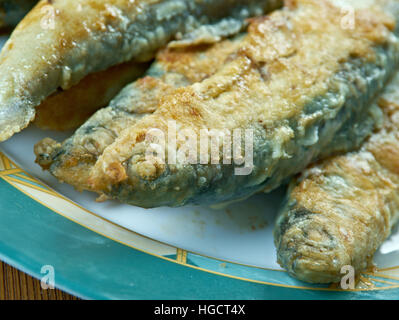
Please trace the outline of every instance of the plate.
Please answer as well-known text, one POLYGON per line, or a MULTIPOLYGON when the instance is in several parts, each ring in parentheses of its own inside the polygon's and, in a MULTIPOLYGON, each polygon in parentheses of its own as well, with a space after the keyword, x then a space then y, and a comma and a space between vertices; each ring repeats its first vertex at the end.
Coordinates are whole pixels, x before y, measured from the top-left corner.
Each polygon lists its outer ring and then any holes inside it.
POLYGON ((282 270, 276 262, 276 255, 272 233, 274 220, 285 194, 284 187, 269 195, 257 195, 248 200, 220 209, 202 207, 162 208, 147 210, 114 202, 95 203, 95 195, 87 192, 79 193, 69 186, 60 183, 34 163, 33 145, 47 136, 60 141, 72 134, 39 130, 32 126, 0 145, 0 259, 39 279, 44 277, 49 267, 54 271, 56 287, 79 297, 89 299, 386 299, 399 297, 399 230, 380 248, 374 260, 378 269, 362 274, 359 287, 355 290, 345 291, 329 286, 311 285, 295 280, 282 270))

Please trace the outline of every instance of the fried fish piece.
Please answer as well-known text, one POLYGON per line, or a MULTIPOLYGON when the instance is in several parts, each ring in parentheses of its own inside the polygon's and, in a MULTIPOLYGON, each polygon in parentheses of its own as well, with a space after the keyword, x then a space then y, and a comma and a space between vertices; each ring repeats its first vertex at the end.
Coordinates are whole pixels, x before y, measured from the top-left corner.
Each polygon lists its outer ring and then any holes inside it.
POLYGON ((64 90, 71 88, 88 75, 128 61, 147 61, 153 58, 156 50, 174 39, 185 41, 203 25, 214 25, 206 31, 224 35, 226 31, 226 20, 229 26, 235 25, 234 32, 245 24, 245 19, 274 9, 282 4, 280 0, 139 0, 64 0, 50 1, 42 0, 19 24, 6 44, 0 55, 0 141, 4 141, 27 126, 35 118, 35 107, 60 88, 64 90))
POLYGON ((358 274, 368 268, 377 249, 389 236, 393 227, 399 220, 399 74, 397 74, 380 98, 378 103, 383 112, 383 125, 359 151, 330 158, 309 168, 297 179, 292 182, 285 205, 277 219, 275 229, 275 241, 278 252, 278 262, 293 276, 304 281, 314 283, 325 283, 338 282, 342 279, 341 268, 345 266, 352 266, 358 274))
POLYGON ((128 84, 143 75, 150 65, 146 63, 129 62, 112 67, 106 70, 88 75, 76 85, 65 91, 60 89, 45 100, 36 108, 36 115, 34 123, 38 128, 63 131, 75 129, 82 125, 94 112, 108 105, 113 98, 128 84))
POLYGON ((70 138, 61 144, 49 138, 43 140, 35 146, 36 162, 60 180, 70 184, 80 190, 90 190, 91 188, 88 182, 90 171, 107 146, 112 144, 125 128, 133 127, 140 119, 151 114, 158 108, 161 98, 170 93, 176 88, 182 87, 205 79, 214 74, 230 55, 238 49, 244 36, 240 34, 231 39, 227 39, 212 45, 194 45, 182 48, 174 46, 158 52, 156 60, 147 72, 145 77, 128 86, 111 102, 109 107, 100 110, 95 114, 70 138))
POLYGON ((31 10, 38 1, 39 0, 0 0, 0 30, 11 28, 16 26, 21 19, 31 10))
MULTIPOLYGON (((280 185, 288 178, 304 169, 311 162, 335 152, 358 147, 374 127, 369 106, 398 66, 399 50, 396 23, 399 13, 397 1, 374 1, 364 8, 357 9, 353 28, 343 28, 341 8, 333 1, 299 0, 289 2, 287 7, 266 17, 253 20, 236 54, 224 64, 217 73, 201 82, 174 90, 172 94, 165 96, 156 111, 125 130, 102 154, 89 174, 88 183, 91 189, 102 195, 101 199, 110 198, 141 207, 178 206, 189 204, 208 205, 244 199, 262 190, 270 191, 280 185), (247 143, 236 158, 245 158, 244 149, 253 149, 253 166, 248 166, 249 174, 237 174, 236 169, 242 169, 241 163, 224 164, 230 160, 220 147, 218 164, 204 162, 195 138, 189 149, 196 151, 196 159, 190 159, 189 163, 170 157, 169 150, 187 152, 187 139, 177 139, 175 146, 166 142, 164 146, 165 160, 158 154, 151 156, 153 145, 153 132, 157 131, 167 136, 171 130, 171 122, 178 132, 191 132, 199 138, 203 129, 232 133, 237 129, 246 130, 253 134, 253 143, 247 143), (340 145, 336 145, 336 137, 353 134, 340 145)), ((356 5, 359 1, 346 1, 347 4, 356 5)))

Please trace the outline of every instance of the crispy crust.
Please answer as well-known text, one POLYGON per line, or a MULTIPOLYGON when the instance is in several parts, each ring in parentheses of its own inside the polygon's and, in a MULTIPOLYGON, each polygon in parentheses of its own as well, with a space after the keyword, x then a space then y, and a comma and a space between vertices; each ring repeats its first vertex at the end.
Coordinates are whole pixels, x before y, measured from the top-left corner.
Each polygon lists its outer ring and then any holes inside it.
POLYGON ((399 75, 397 75, 380 99, 379 104, 384 114, 383 127, 369 139, 360 151, 329 159, 308 169, 300 178, 292 183, 288 196, 288 202, 278 218, 275 231, 275 240, 278 251, 279 263, 295 277, 303 281, 321 283, 339 282, 341 278, 341 267, 348 265, 353 266, 358 274, 367 268, 371 262, 374 254, 377 249, 389 235, 394 224, 399 221, 399 105, 397 104, 399 96, 399 75))
MULTIPOLYGON (((291 7, 274 13, 267 17, 252 20, 248 34, 236 54, 213 76, 199 83, 175 90, 173 94, 163 98, 159 107, 153 115, 146 117, 121 135, 100 157, 90 174, 90 184, 93 190, 132 204, 148 207, 163 205, 179 206, 189 203, 215 203, 248 197, 266 187, 266 182, 270 179, 268 190, 280 185, 286 178, 299 171, 313 159, 304 153, 302 163, 283 170, 278 165, 288 158, 297 158, 295 152, 303 152, 302 145, 293 146, 305 134, 310 125, 336 117, 343 106, 341 101, 325 110, 318 110, 311 116, 304 112, 311 102, 336 91, 341 79, 336 83, 331 79, 339 73, 343 64, 358 58, 364 65, 381 63, 375 49, 391 41, 395 20, 381 9, 385 1, 374 1, 375 6, 357 10, 354 30, 341 28, 342 12, 329 1, 302 0, 291 2, 291 7), (147 162, 145 152, 149 146, 142 138, 155 127, 166 133, 169 120, 175 120, 180 130, 189 129, 199 134, 201 128, 229 130, 252 128, 255 132, 256 168, 249 177, 234 176, 231 167, 185 165, 168 165, 147 162), (277 151, 270 155, 267 146, 275 142, 282 145, 276 146, 277 151)), ((320 137, 319 144, 324 147, 344 121, 337 121, 325 135, 325 141, 320 137)), ((360 78, 354 89, 363 92, 376 90, 360 78)), ((310 154, 315 158, 326 151, 316 149, 319 145, 313 144, 310 154)), ((345 99, 351 95, 346 92, 337 99, 345 99)), ((387 79, 380 77, 378 87, 387 79)), ((364 106, 359 106, 357 113, 364 106)))
POLYGON ((223 64, 230 54, 236 51, 240 44, 241 34, 233 39, 228 39, 212 45, 204 45, 179 48, 168 48, 160 51, 157 55, 156 61, 148 71, 146 76, 126 87, 111 103, 109 107, 99 111, 69 139, 61 145, 50 139, 45 139, 36 145, 35 150, 37 161, 44 169, 48 170, 60 180, 68 183, 79 189, 92 189, 88 183, 89 174, 98 158, 107 147, 114 142, 124 129, 135 126, 140 119, 154 112, 158 107, 161 99, 172 92, 175 88, 189 85, 194 82, 202 81, 214 74, 219 66, 223 64))
POLYGON ((156 51, 179 34, 185 34, 202 25, 215 24, 227 17, 236 20, 237 24, 243 25, 246 18, 251 15, 258 15, 265 11, 271 10, 281 5, 281 0, 166 0, 140 0, 136 1, 120 0, 60 0, 52 1, 42 0, 20 23, 5 46, 0 56, 0 142, 7 139, 27 126, 35 117, 35 107, 60 88, 64 90, 71 88, 88 75, 128 61, 147 61, 153 58, 156 51))

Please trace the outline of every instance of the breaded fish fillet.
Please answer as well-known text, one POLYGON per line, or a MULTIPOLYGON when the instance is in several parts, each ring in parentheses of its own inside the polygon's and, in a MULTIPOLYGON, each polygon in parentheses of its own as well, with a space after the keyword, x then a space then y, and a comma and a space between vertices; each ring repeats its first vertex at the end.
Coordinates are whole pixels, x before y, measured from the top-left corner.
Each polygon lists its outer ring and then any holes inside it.
POLYGON ((287 201, 277 220, 275 230, 275 241, 278 252, 278 262, 293 276, 306 282, 319 283, 339 282, 342 277, 341 270, 342 266, 353 266, 357 273, 364 271, 370 264, 377 249, 390 234, 393 227, 399 219, 399 74, 397 74, 378 102, 384 114, 383 125, 358 152, 330 158, 308 169, 296 180, 291 184, 287 201))
POLYGON ((157 50, 171 40, 176 39, 185 42, 194 37, 193 41, 199 41, 201 26, 207 26, 205 40, 210 42, 210 32, 216 40, 219 34, 224 35, 231 29, 235 32, 243 26, 246 18, 272 10, 281 5, 281 0, 91 0, 60 0, 52 1, 42 0, 20 23, 3 49, 0 58, 0 142, 7 139, 27 126, 35 118, 35 107, 60 88, 64 90, 69 89, 89 74, 105 70, 112 66, 133 60, 144 61, 152 59, 157 50))
POLYGON ((45 139, 36 145, 35 150, 37 161, 44 169, 48 169, 57 178, 74 186, 79 190, 90 189, 88 182, 89 174, 99 157, 109 145, 111 145, 124 129, 132 127, 142 118, 153 113, 157 109, 162 98, 177 88, 186 86, 203 80, 214 74, 230 55, 237 50, 240 46, 243 35, 238 35, 233 38, 222 41, 212 45, 205 45, 180 48, 168 48, 158 53, 156 60, 143 78, 126 87, 111 103, 109 107, 100 110, 92 117, 70 138, 61 144, 49 139, 45 139))
POLYGON ((13 27, 15 27, 18 23, 34 6, 39 0, 0 0, 0 28, 1 30, 13 27))
POLYGON ((45 100, 36 108, 36 115, 34 123, 38 128, 63 131, 79 128, 95 111, 108 105, 113 98, 128 84, 135 80, 144 74, 149 65, 146 63, 128 62, 110 68, 106 70, 88 75, 76 85, 65 91, 60 89, 45 100))
MULTIPOLYGON (((356 10, 354 28, 344 28, 342 24, 342 10, 331 1, 299 0, 288 2, 289 6, 264 18, 255 19, 250 25, 248 34, 243 38, 240 47, 213 76, 192 85, 177 89, 164 97, 156 111, 123 131, 113 143, 105 149, 90 172, 87 181, 91 189, 106 197, 142 207, 177 206, 188 204, 213 204, 246 198, 262 190, 271 190, 280 185, 288 178, 304 169, 310 162, 335 152, 357 148, 373 129, 373 122, 370 109, 371 102, 382 89, 390 76, 398 66, 399 46, 397 35, 396 20, 399 16, 398 1, 374 1, 364 8, 356 10), (247 175, 237 175, 236 170, 242 164, 224 164, 224 152, 219 148, 220 164, 200 163, 199 159, 202 154, 188 164, 170 159, 167 151, 165 161, 159 157, 148 157, 154 141, 146 139, 155 128, 166 136, 170 129, 170 123, 174 123, 177 132, 193 132, 199 137, 203 129, 233 132, 238 129, 252 131, 254 143, 247 149, 253 148, 253 166, 247 175), (337 139, 347 134, 348 139, 337 139)), ((174 146, 166 143, 164 150, 181 149, 187 142, 179 139, 174 146)), ((237 158, 244 158, 243 147, 237 158)), ((346 1, 355 6, 359 1, 346 1)), ((195 150, 196 142, 190 146, 195 150)))

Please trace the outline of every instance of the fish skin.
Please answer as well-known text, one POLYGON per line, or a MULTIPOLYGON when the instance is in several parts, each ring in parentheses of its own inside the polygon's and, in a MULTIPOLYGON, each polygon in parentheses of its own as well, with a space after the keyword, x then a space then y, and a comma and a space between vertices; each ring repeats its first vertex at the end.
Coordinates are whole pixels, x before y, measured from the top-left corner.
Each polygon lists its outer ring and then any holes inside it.
POLYGON ((90 171, 94 166, 99 157, 109 145, 111 145, 124 129, 136 125, 139 120, 155 112, 162 98, 177 88, 201 81, 215 73, 219 66, 223 64, 227 58, 239 48, 243 34, 239 34, 232 38, 214 44, 185 46, 175 45, 162 50, 158 53, 155 61, 144 77, 127 86, 113 99, 108 107, 98 111, 68 139, 61 144, 48 138, 38 143, 35 147, 36 161, 43 169, 48 170, 58 179, 71 185, 80 190, 90 190, 91 188, 88 182, 90 171))
POLYGON ((166 206, 176 207, 189 204, 208 205, 244 199, 262 190, 271 191, 318 159, 332 154, 338 150, 342 152, 357 148, 372 131, 370 105, 376 95, 380 93, 390 76, 398 66, 399 50, 396 26, 398 1, 373 1, 373 7, 359 9, 356 13, 355 29, 349 30, 341 28, 342 11, 330 1, 297 0, 283 10, 274 12, 270 16, 253 20, 243 44, 234 57, 224 64, 217 73, 201 82, 175 90, 172 95, 166 96, 153 114, 143 118, 136 125, 125 131, 102 153, 89 175, 90 189, 100 193, 102 199, 111 198, 126 203, 147 208, 166 206), (175 120, 179 129, 190 129, 197 133, 203 128, 225 130, 252 129, 254 133, 254 168, 249 176, 236 176, 232 165, 169 164, 147 161, 146 154, 150 143, 142 139, 154 128, 166 133, 168 120, 175 120), (337 138, 352 133, 359 134, 340 146, 333 145, 337 138), (358 127, 365 123, 366 129, 352 130, 353 120, 358 127))
POLYGON ((317 283, 334 283, 342 279, 341 268, 345 266, 352 266, 358 274, 370 267, 375 252, 390 235, 393 227, 399 220, 399 74, 397 74, 381 95, 378 103, 383 113, 382 124, 359 151, 330 158, 309 168, 298 178, 291 183, 286 202, 277 219, 274 233, 279 263, 294 277, 306 282, 317 283))
POLYGON ((0 141, 4 141, 27 126, 35 118, 35 107, 59 88, 67 90, 89 74, 105 70, 112 66, 129 61, 147 61, 153 58, 156 50, 174 39, 183 38, 201 26, 222 23, 224 18, 230 20, 235 19, 244 25, 246 18, 272 10, 282 5, 282 0, 140 0, 136 1, 124 0, 59 0, 51 2, 42 0, 19 24, 4 47, 0 55, 0 141))
POLYGON ((22 20, 25 15, 30 11, 39 0, 0 0, 0 30, 8 29, 16 26, 20 20, 22 20))

